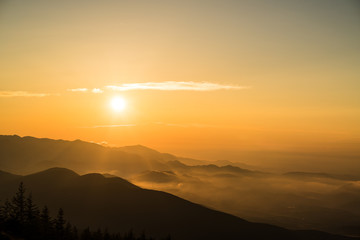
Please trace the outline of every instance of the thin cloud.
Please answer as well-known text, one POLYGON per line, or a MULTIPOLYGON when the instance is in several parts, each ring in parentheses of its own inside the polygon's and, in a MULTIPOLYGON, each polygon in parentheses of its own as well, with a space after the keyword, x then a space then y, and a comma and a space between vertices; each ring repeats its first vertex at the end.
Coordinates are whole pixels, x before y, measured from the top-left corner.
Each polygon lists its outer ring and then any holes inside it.
POLYGON ((191 81, 187 82, 168 81, 164 82, 157 82, 135 83, 125 83, 118 85, 113 85, 105 86, 109 89, 117 91, 143 90, 151 90, 174 91, 183 90, 190 91, 204 91, 227 90, 237 90, 249 88, 248 86, 243 86, 227 85, 215 83, 205 82, 193 82, 191 81))
POLYGON ((98 125, 86 127, 81 127, 84 128, 109 128, 124 127, 132 127, 137 125, 135 124, 120 124, 116 125, 98 125))
POLYGON ((176 123, 172 123, 158 122, 154 122, 154 124, 159 125, 161 125, 171 127, 189 128, 222 128, 225 126, 219 125, 204 124, 194 123, 182 124, 176 123))
MULTIPOLYGON (((76 92, 87 92, 91 90, 87 88, 76 88, 74 89, 67 89, 67 91, 76 92)), ((103 93, 104 91, 102 89, 98 88, 94 88, 90 91, 93 93, 103 93)))
POLYGON ((92 91, 94 93, 103 93, 104 91, 99 88, 93 88, 92 91))
POLYGON ((86 88, 76 88, 74 89, 67 89, 67 91, 76 92, 86 92, 89 90, 86 88))
POLYGON ((55 94, 43 93, 36 93, 24 91, 0 91, 0 97, 4 98, 17 97, 44 97, 53 95, 55 94))

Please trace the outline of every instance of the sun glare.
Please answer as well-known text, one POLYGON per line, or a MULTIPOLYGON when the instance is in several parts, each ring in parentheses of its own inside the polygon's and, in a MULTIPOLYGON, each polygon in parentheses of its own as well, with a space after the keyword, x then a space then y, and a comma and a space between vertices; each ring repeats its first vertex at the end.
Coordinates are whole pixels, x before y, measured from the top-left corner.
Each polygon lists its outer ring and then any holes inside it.
POLYGON ((114 111, 119 112, 123 111, 126 107, 126 102, 123 98, 119 97, 116 97, 112 98, 112 99, 110 103, 111 107, 114 111))

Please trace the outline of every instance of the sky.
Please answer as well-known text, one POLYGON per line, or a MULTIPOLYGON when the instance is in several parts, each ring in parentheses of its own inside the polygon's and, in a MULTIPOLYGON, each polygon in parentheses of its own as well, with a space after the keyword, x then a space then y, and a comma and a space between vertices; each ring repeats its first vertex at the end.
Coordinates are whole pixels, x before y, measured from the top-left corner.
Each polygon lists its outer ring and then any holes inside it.
POLYGON ((162 151, 190 157, 214 160, 218 159, 241 160, 244 152, 299 152, 352 154, 360 151, 360 2, 356 0, 341 0, 294 1, 284 0, 214 1, 210 0, 174 1, 170 0, 92 1, 0 0, 0 133, 73 140, 78 139, 116 146, 140 144, 162 151), (111 107, 115 97, 125 102, 121 110, 111 107))

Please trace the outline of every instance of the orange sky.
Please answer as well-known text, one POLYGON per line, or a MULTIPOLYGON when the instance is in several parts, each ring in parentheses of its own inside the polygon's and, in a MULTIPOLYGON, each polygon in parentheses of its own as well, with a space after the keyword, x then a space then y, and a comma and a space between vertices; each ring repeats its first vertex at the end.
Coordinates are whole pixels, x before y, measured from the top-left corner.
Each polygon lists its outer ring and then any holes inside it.
POLYGON ((20 1, 0 1, 0 133, 67 139, 76 139, 120 145, 142 144, 162 151, 200 158, 217 159, 224 153, 230 159, 236 151, 325 151, 337 149, 359 149, 360 131, 360 72, 359 68, 360 52, 359 4, 354 1, 303 1, 298 3, 281 0, 270 3, 266 1, 116 1, 20 1), (110 107, 111 98, 119 95, 128 103, 123 111, 117 112, 110 107), (70 91, 84 87, 88 91, 70 91))

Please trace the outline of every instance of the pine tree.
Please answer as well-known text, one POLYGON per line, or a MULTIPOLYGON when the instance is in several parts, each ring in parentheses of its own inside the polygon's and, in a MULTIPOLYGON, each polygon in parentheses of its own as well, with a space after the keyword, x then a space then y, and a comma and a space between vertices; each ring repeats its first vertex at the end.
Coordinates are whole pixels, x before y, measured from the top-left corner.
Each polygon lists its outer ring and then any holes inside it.
POLYGON ((113 240, 124 240, 124 239, 121 235, 120 233, 115 233, 117 234, 113 234, 112 237, 113 240))
POLYGON ((171 240, 171 238, 170 234, 163 240, 171 240))
POLYGON ((51 235, 52 226, 51 222, 51 218, 49 214, 49 211, 46 205, 45 205, 42 210, 40 216, 41 229, 42 235, 44 236, 44 240, 45 238, 51 235))
POLYGON ((81 238, 79 239, 84 240, 91 240, 91 233, 89 227, 85 229, 84 229, 81 235, 81 238))
POLYGON ((14 207, 11 202, 7 199, 2 207, 2 211, 3 223, 2 225, 10 230, 14 227, 11 226, 15 223, 15 218, 14 207))
MULTIPOLYGON (((79 238, 77 228, 64 220, 64 212, 62 208, 59 209, 56 219, 52 220, 47 206, 44 206, 40 214, 37 206, 33 202, 31 192, 27 198, 25 198, 25 187, 21 181, 17 192, 11 201, 6 200, 3 206, 0 205, 0 239, 6 238, 6 240, 13 239, 40 240, 78 240, 79 238)), ((144 232, 140 237, 135 237, 133 230, 131 230, 124 235, 120 233, 110 234, 106 228, 103 233, 100 228, 95 232, 91 232, 89 228, 86 228, 81 234, 80 239, 85 240, 153 240, 153 238, 147 238, 144 232)), ((171 240, 170 236, 164 240, 171 240)))
POLYGON ((39 225, 39 221, 40 217, 38 207, 33 203, 32 196, 32 195, 31 192, 26 200, 25 211, 25 221, 24 219, 25 225, 25 230, 24 234, 31 237, 28 239, 36 239, 36 237, 39 233, 40 230, 39 225))
POLYGON ((62 208, 59 208, 57 218, 55 220, 55 228, 57 236, 59 236, 59 239, 62 239, 62 237, 64 234, 64 225, 65 227, 64 213, 62 208))
POLYGON ((100 228, 95 232, 93 234, 92 239, 95 240, 102 240, 103 238, 103 234, 100 228))
POLYGON ((127 240, 133 240, 134 238, 134 234, 132 228, 126 235, 125 233, 124 239, 127 240))
POLYGON ((12 204, 14 208, 14 216, 17 223, 21 225, 24 224, 25 216, 25 207, 26 203, 25 198, 25 188, 23 182, 20 182, 18 189, 18 190, 12 200, 12 204))
POLYGON ((111 238, 107 228, 104 230, 103 240, 110 240, 111 238))
POLYGON ((146 236, 144 230, 141 235, 138 239, 139 240, 146 240, 146 236))
POLYGON ((5 206, 0 206, 0 228, 5 221, 6 215, 5 206))
POLYGON ((26 200, 25 211, 25 220, 27 224, 32 224, 30 225, 36 224, 37 221, 39 217, 39 212, 38 207, 33 203, 32 196, 32 195, 31 192, 26 200))
POLYGON ((78 231, 76 227, 77 226, 73 226, 72 233, 72 239, 77 240, 78 240, 78 231))
POLYGON ((72 226, 68 221, 67 223, 64 230, 64 239, 67 240, 72 240, 73 238, 73 234, 72 230, 73 232, 72 226))

